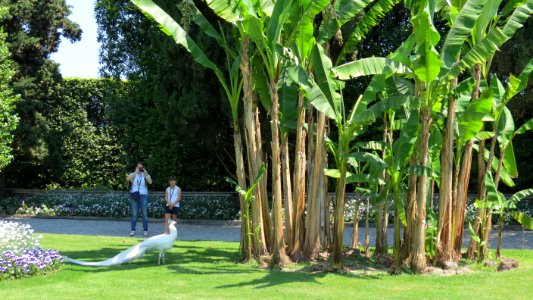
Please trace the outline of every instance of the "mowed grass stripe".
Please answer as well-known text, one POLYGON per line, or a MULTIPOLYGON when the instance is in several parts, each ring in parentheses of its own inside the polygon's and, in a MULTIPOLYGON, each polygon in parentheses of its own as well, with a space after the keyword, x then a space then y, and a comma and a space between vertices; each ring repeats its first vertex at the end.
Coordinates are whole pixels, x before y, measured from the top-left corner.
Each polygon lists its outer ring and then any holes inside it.
MULTIPOLYGON (((59 272, 45 276, 0 282, 0 299, 119 299, 134 298, 157 299, 282 299, 302 297, 309 299, 338 299, 342 297, 350 297, 374 299, 435 299, 452 298, 501 299, 528 299, 533 288, 533 250, 504 250, 503 255, 519 260, 520 269, 501 273, 488 270, 480 266, 471 266, 477 271, 473 274, 446 277, 410 275, 390 276, 383 272, 376 272, 369 275, 301 272, 260 269, 256 263, 238 264, 238 243, 213 241, 176 241, 174 248, 167 252, 165 265, 157 266, 157 252, 148 253, 141 259, 122 266, 95 268, 65 264, 59 272)), ((114 237, 44 234, 41 247, 57 249, 63 254, 77 259, 95 261, 104 260, 137 243, 140 239, 114 237)), ((307 266, 302 264, 290 269, 307 266)))

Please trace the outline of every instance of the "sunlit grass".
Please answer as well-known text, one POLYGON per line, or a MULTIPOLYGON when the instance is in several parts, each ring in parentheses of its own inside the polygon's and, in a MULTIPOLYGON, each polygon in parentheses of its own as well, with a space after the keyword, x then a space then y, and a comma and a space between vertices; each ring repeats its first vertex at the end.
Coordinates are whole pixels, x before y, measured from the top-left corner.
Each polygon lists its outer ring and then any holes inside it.
MULTIPOLYGON (((122 266, 99 268, 84 267, 67 264, 59 272, 45 276, 0 282, 0 299, 7 299, 218 299, 273 299, 301 297, 305 299, 338 299, 342 297, 380 299, 384 298, 405 299, 528 299, 533 288, 533 250, 504 250, 504 255, 520 261, 520 269, 502 273, 490 271, 477 266, 474 274, 446 277, 409 275, 391 276, 383 272, 358 272, 346 274, 301 272, 296 269, 307 267, 303 265, 292 266, 286 271, 260 269, 256 263, 238 264, 238 243, 211 241, 177 241, 174 248, 167 254, 167 265, 157 266, 157 253, 149 253, 140 260, 122 266)), ((107 259, 141 240, 132 238, 45 234, 41 243, 43 247, 60 250, 62 254, 78 259, 96 261, 107 259)))

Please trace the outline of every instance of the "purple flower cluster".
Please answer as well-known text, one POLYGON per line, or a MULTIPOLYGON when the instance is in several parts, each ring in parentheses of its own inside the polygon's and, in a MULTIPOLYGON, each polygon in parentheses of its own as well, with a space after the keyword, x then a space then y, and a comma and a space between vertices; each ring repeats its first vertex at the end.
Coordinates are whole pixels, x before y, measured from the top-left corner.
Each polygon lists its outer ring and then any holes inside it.
POLYGON ((38 249, 34 250, 26 250, 20 255, 16 255, 11 251, 4 251, 0 257, 0 280, 5 279, 25 277, 41 274, 45 274, 58 269, 63 261, 63 258, 58 251, 52 250, 47 250, 38 249))

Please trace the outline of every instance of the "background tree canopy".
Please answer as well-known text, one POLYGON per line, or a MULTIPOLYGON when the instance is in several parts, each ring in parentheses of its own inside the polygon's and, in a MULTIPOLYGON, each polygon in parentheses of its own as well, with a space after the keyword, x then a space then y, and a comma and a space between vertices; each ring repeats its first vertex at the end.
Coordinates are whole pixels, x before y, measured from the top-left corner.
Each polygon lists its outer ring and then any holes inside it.
MULTIPOLYGON (((14 73, 9 50, 5 41, 6 35, 0 26, 0 172, 5 168, 12 159, 11 146, 13 139, 13 133, 18 123, 18 118, 15 111, 15 101, 17 99, 13 93, 11 86, 12 78, 14 73)), ((7 9, 3 7, 0 7, 0 19, 7 13, 7 9)))

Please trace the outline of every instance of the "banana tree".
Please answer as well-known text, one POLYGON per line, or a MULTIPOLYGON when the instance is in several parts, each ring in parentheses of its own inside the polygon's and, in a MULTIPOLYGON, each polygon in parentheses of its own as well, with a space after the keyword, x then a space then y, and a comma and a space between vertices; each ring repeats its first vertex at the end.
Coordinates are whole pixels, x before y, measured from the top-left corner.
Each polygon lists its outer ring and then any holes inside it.
MULTIPOLYGON (((412 14, 411 20, 415 42, 413 50, 414 56, 408 57, 404 56, 402 62, 413 70, 415 87, 414 95, 422 99, 420 107, 420 126, 417 155, 418 161, 414 164, 424 169, 430 167, 431 163, 428 156, 431 123, 438 123, 440 119, 440 111, 446 109, 450 113, 445 132, 443 155, 443 175, 448 181, 441 189, 442 193, 439 218, 441 228, 438 237, 450 237, 449 232, 441 229, 450 224, 449 217, 453 213, 449 210, 451 197, 447 197, 445 191, 449 191, 446 185, 453 187, 451 191, 456 191, 459 184, 458 175, 452 177, 453 165, 450 164, 450 155, 453 151, 455 100, 452 91, 456 90, 456 78, 469 66, 485 62, 493 56, 498 47, 506 41, 517 26, 517 18, 510 18, 503 28, 496 27, 460 57, 460 52, 466 39, 470 34, 475 19, 474 12, 482 8, 482 3, 474 1, 468 1, 461 9, 454 12, 459 14, 454 18, 455 22, 443 45, 440 53, 434 48, 441 38, 433 25, 433 13, 439 9, 434 1, 418 1, 406 3, 412 14), (448 107, 444 100, 449 100, 447 104, 452 104, 448 107), (457 182, 456 187, 451 184, 457 182)), ((416 182, 410 182, 411 188, 417 192, 409 195, 417 195, 416 211, 408 216, 415 220, 412 247, 409 260, 414 271, 420 271, 426 266, 424 249, 425 229, 425 206, 428 195, 428 178, 423 174, 416 177, 416 182)), ((479 119, 483 120, 483 114, 477 111, 475 107, 471 109, 479 119)), ((439 249, 446 248, 441 245, 439 240, 437 245, 439 249)), ((472 106, 481 104, 476 103, 472 106)))
MULTIPOLYGON (((491 60, 498 47, 508 40, 527 18, 530 13, 526 1, 508 2, 499 14, 498 9, 502 1, 496 0, 487 1, 447 2, 443 9, 446 20, 450 23, 451 27, 441 51, 441 59, 449 70, 452 90, 457 84, 456 75, 457 69, 468 65, 472 66, 472 75, 475 84, 471 90, 471 97, 472 107, 482 105, 480 93, 485 80, 489 81, 487 75, 491 60), (498 27, 498 21, 505 18, 511 11, 513 13, 502 28, 498 27), (470 47, 470 51, 463 46, 465 40, 470 47)), ((463 231, 463 223, 472 157, 472 151, 475 141, 473 133, 482 131, 484 121, 491 119, 480 112, 468 111, 464 115, 462 120, 458 120, 461 102, 452 94, 448 99, 445 136, 442 159, 442 174, 440 192, 438 244, 439 256, 439 261, 444 261, 450 259, 458 260, 460 255, 463 231), (454 129, 454 123, 459 124, 459 129, 467 130, 468 138, 459 130, 454 129), (474 116, 476 121, 472 122, 474 116), (454 130, 456 135, 454 141, 454 130)), ((485 174, 484 162, 482 158, 478 163, 478 167, 483 170, 480 174, 485 174)), ((485 140, 478 138, 481 149, 485 147, 485 140)), ((477 178, 483 191, 483 176, 477 178)))
POLYGON ((505 215, 511 216, 524 226, 531 230, 533 227, 533 219, 525 213, 517 211, 508 211, 512 209, 516 209, 516 204, 523 199, 529 196, 533 195, 533 189, 522 190, 512 195, 511 197, 507 198, 500 192, 496 190, 495 184, 491 175, 486 176, 488 182, 487 186, 488 192, 488 200, 480 205, 488 205, 493 211, 493 213, 499 215, 498 226, 498 238, 496 252, 497 258, 501 257, 502 235, 504 221, 505 215))
MULTIPOLYGON (((245 202, 245 206, 243 219, 242 226, 247 228, 243 231, 247 233, 245 237, 245 242, 240 245, 247 247, 249 247, 242 252, 248 255, 242 258, 246 261, 251 259, 251 255, 252 251, 251 247, 252 245, 252 232, 250 226, 251 221, 250 216, 250 204, 256 199, 253 193, 254 189, 256 188, 266 171, 266 166, 263 164, 260 169, 258 176, 254 180, 250 187, 246 190, 239 186, 237 182, 230 178, 226 178, 226 181, 234 185, 235 187, 235 191, 244 198, 245 202)), ((255 228, 254 231, 257 232, 260 228, 255 228)))
MULTIPOLYGON (((240 70, 243 78, 243 113, 249 170, 249 178, 256 178, 264 158, 263 147, 259 114, 259 107, 254 96, 254 89, 257 89, 257 84, 262 82, 256 78, 263 73, 258 71, 252 66, 258 63, 257 59, 254 59, 254 47, 249 35, 249 27, 245 25, 248 23, 247 19, 257 17, 254 8, 259 1, 239 1, 209 0, 205 2, 213 11, 217 15, 238 31, 242 45, 240 70)), ((257 256, 267 253, 271 248, 271 221, 268 204, 268 198, 266 176, 264 176, 255 192, 256 200, 252 204, 252 210, 253 214, 252 221, 259 229, 255 247, 257 256)), ((269 1, 261 1, 260 9, 268 14, 272 14, 273 3, 269 1)), ((268 96, 268 88, 265 89, 268 96)))
MULTIPOLYGON (((227 74, 224 74, 216 64, 208 58, 206 54, 178 23, 169 15, 151 0, 132 0, 132 2, 146 17, 157 22, 162 32, 173 38, 177 44, 182 46, 191 54, 193 59, 201 65, 213 71, 217 77, 225 93, 231 109, 233 124, 233 132, 237 179, 239 187, 246 187, 245 167, 244 163, 242 139, 239 119, 238 104, 242 89, 242 79, 239 73, 240 55, 241 49, 236 42, 233 48, 229 46, 223 34, 221 34, 213 27, 201 15, 197 15, 196 21, 200 22, 200 26, 204 32, 218 41, 220 46, 224 48, 227 58, 226 65, 227 74)), ((247 259, 252 255, 248 252, 251 247, 246 243, 250 234, 248 226, 243 226, 241 233, 241 246, 243 259, 247 259)), ((247 220, 244 219, 246 214, 246 206, 244 197, 240 194, 240 199, 242 224, 246 224, 247 220)))
POLYGON ((302 6, 300 2, 277 0, 270 13, 259 6, 247 8, 248 16, 243 22, 247 34, 254 43, 258 54, 262 60, 262 67, 267 83, 271 104, 270 110, 272 139, 272 179, 273 203, 272 216, 274 225, 272 254, 274 263, 283 262, 286 258, 283 225, 281 209, 282 203, 282 194, 281 173, 279 116, 280 112, 279 93, 279 83, 283 69, 282 60, 286 49, 285 45, 298 44, 300 52, 309 52, 309 41, 312 37, 313 22, 315 15, 323 9, 329 2, 324 0, 312 1, 301 10, 302 6))
MULTIPOLYGON (((513 97, 527 87, 529 77, 533 70, 533 58, 517 78, 511 75, 506 89, 497 77, 493 76, 491 82, 491 89, 494 106, 493 115, 494 113, 493 131, 490 133, 492 137, 491 147, 490 151, 478 146, 478 152, 484 157, 486 157, 487 170, 485 170, 485 178, 492 168, 495 172, 494 179, 495 188, 497 189, 501 178, 506 185, 514 186, 512 179, 518 176, 518 172, 516 165, 512 141, 516 135, 522 134, 532 129, 533 120, 528 121, 515 131, 515 127, 512 115, 506 106, 513 97), (498 144, 499 158, 495 158, 495 152, 496 144, 498 144)), ((472 258, 475 256, 483 258, 487 255, 488 247, 488 242, 492 221, 491 217, 492 209, 489 205, 480 205, 478 209, 477 218, 474 227, 475 234, 480 236, 483 240, 483 247, 476 247, 477 240, 472 239, 468 252, 468 256, 472 258)), ((484 178, 484 183, 488 182, 484 178)))

